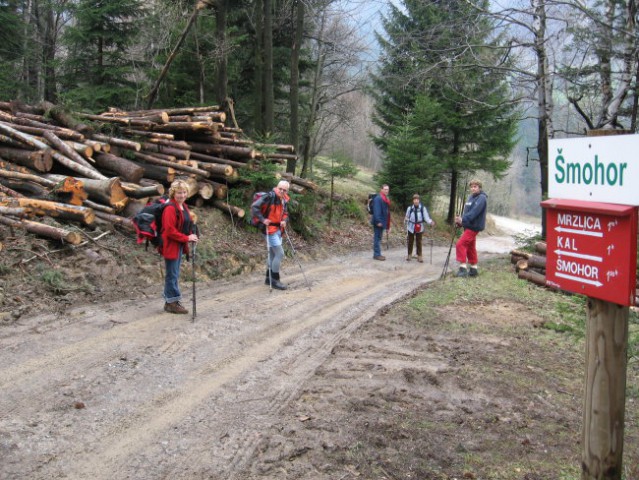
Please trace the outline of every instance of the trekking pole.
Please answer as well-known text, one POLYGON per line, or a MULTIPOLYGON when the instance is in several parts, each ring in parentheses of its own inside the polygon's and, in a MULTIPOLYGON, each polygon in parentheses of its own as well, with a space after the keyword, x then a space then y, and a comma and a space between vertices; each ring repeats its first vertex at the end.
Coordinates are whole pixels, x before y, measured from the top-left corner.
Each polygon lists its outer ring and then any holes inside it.
POLYGON ((440 279, 444 279, 447 273, 448 268, 452 249, 456 235, 456 228, 453 224, 452 231, 452 233, 451 240, 448 252, 440 278, 440 279))
MULTIPOLYGON (((453 222, 452 228, 452 232, 451 241, 446 259, 444 265, 440 279, 444 279, 447 273, 448 268, 452 249, 457 232, 457 227, 453 222)), ((464 185, 464 190, 461 196, 457 198, 457 208, 456 213, 461 214, 463 210, 463 203, 465 199, 467 188, 467 181, 464 185)))
POLYGON ((270 247, 268 233, 268 225, 266 225, 265 233, 265 237, 267 249, 267 267, 268 271, 269 287, 269 292, 272 293, 272 279, 271 264, 270 247))
MULTIPOLYGON (((192 242, 191 264, 193 280, 192 281, 192 322, 194 322, 197 314, 196 309, 196 273, 195 266, 196 248, 197 242, 192 242)), ((199 230, 197 226, 198 225, 194 225, 194 233, 199 237, 199 230)))
POLYGON ((308 281, 304 271, 300 262, 298 258, 294 247, 287 230, 285 226, 284 230, 285 234, 290 246, 293 253, 293 256, 297 262, 299 266, 305 280, 305 282, 309 290, 310 291, 311 291, 311 287, 308 281))
POLYGON ((196 309, 196 279, 195 266, 196 246, 196 242, 192 242, 191 262, 192 270, 192 278, 193 276, 192 285, 192 322, 195 322, 196 314, 197 316, 196 309))

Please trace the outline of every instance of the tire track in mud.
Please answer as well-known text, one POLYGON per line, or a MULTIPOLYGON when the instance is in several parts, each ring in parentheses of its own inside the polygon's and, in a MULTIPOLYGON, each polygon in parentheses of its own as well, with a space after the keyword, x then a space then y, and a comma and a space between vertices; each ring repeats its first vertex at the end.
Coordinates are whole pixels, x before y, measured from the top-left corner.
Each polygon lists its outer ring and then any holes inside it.
POLYGON ((54 420, 55 424, 67 423, 55 448, 34 446, 34 452, 16 453, 12 460, 27 468, 20 470, 32 478, 228 478, 250 460, 260 439, 260 430, 269 425, 338 342, 391 301, 396 300, 437 275, 441 267, 404 262, 400 252, 391 261, 376 264, 368 258, 356 257, 339 258, 306 267, 305 274, 312 286, 310 293, 300 269, 289 264, 289 291, 269 293, 261 277, 218 284, 198 291, 198 317, 195 323, 164 314, 148 300, 143 308, 120 305, 122 322, 105 331, 114 314, 95 311, 89 318, 65 327, 72 330, 90 328, 91 332, 66 345, 58 334, 37 354, 0 372, 0 387, 12 395, 0 397, 0 410, 9 413, 0 417, 0 433, 10 427, 10 417, 25 417, 40 411, 40 421, 54 420), (50 396, 41 394, 52 387, 60 388, 68 378, 84 374, 86 383, 91 384, 95 410, 86 409, 88 419, 72 411, 55 412, 50 410, 50 396), (108 366, 118 351, 139 359, 141 374, 132 369, 109 373, 108 366), (45 451, 56 459, 43 465, 32 456, 45 451), (29 407, 16 399, 42 396, 29 407), (154 384, 166 377, 173 379, 161 387, 154 384), (100 383, 105 376, 113 381, 100 383))

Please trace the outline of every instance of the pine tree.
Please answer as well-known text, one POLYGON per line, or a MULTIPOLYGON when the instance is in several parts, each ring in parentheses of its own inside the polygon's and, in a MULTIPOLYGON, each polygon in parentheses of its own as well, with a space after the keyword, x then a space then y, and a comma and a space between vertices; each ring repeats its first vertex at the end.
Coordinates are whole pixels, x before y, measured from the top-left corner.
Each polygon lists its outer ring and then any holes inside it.
POLYGON ((413 194, 418 193, 423 197, 422 201, 427 205, 432 199, 428 194, 434 191, 442 173, 442 168, 436 152, 437 145, 428 128, 441 114, 440 106, 426 97, 419 97, 414 111, 410 114, 406 115, 401 125, 397 128, 393 128, 393 132, 387 138, 386 160, 377 176, 379 183, 392 185, 392 196, 401 206, 410 204, 413 194))
MULTIPOLYGON (((430 133, 429 141, 437 164, 430 164, 430 170, 448 183, 450 192, 448 222, 454 215, 457 184, 472 172, 483 170, 498 178, 505 173, 509 165, 506 157, 512 148, 517 119, 512 103, 508 101, 505 79, 498 70, 488 68, 498 61, 492 49, 487 48, 492 29, 490 23, 464 2, 457 0, 447 0, 440 2, 421 2, 417 0, 403 0, 403 9, 392 7, 390 16, 383 23, 387 38, 380 37, 384 61, 373 82, 376 109, 375 122, 383 132, 374 139, 386 156, 384 169, 387 173, 395 170, 389 163, 399 161, 389 148, 397 125, 406 117, 415 122, 423 115, 412 113, 424 108, 432 113, 427 122, 421 122, 421 128, 430 133)), ((394 191, 405 181, 398 177, 386 177, 394 191)), ((416 128, 417 135, 423 135, 421 129, 416 128)))
POLYGON ((78 103, 91 110, 102 110, 109 106, 120 106, 127 107, 134 104, 136 93, 132 76, 134 63, 132 49, 140 26, 135 21, 142 16, 142 6, 140 0, 81 0, 74 7, 75 24, 66 30, 64 40, 69 49, 68 56, 64 64, 61 79, 63 86, 62 95, 69 101, 78 103))

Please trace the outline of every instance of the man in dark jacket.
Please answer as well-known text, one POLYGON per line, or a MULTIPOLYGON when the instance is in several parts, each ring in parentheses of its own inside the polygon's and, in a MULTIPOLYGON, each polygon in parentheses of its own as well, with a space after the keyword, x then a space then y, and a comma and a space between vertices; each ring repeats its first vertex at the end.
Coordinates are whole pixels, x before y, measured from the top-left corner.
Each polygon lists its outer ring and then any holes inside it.
POLYGON ((469 186, 471 193, 465 204, 462 217, 457 216, 455 220, 456 225, 464 228, 464 232, 456 243, 456 259, 459 263, 459 269, 456 275, 458 277, 474 277, 478 276, 478 260, 476 246, 476 238, 479 232, 484 230, 485 226, 487 209, 487 197, 486 193, 482 191, 482 185, 481 181, 474 179, 469 182, 469 186), (471 266, 469 270, 467 263, 471 266))
POLYGON ((374 233, 374 259, 384 261, 386 257, 381 254, 381 246, 384 229, 390 230, 390 199, 388 198, 389 190, 389 186, 384 184, 379 193, 372 200, 372 211, 371 224, 373 225, 374 233))

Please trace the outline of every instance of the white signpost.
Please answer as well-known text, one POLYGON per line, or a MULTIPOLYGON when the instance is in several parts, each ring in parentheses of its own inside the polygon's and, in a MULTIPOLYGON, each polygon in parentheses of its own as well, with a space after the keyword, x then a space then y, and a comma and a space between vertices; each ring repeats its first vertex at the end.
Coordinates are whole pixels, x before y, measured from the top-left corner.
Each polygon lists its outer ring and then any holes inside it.
POLYGON ((590 201, 639 206, 639 189, 637 185, 639 177, 639 135, 617 135, 613 136, 589 137, 549 140, 548 197, 552 199, 566 199, 590 201))
POLYGON ((588 295, 586 334, 586 366, 582 439, 582 480, 621 480, 623 451, 629 308, 634 302, 636 257, 637 213, 639 202, 639 135, 615 135, 608 131, 591 131, 587 137, 549 140, 548 199, 542 203, 547 215, 549 247, 546 277, 549 284, 588 295), (623 256, 617 256, 619 247, 631 247, 623 256))

